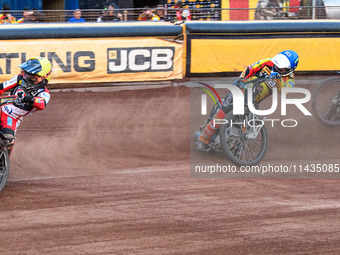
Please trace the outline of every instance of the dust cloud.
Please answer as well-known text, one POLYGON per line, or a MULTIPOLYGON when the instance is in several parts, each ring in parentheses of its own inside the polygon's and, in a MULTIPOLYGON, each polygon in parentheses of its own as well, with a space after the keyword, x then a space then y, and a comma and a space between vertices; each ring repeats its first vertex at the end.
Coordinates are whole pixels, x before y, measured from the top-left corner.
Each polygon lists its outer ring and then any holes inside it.
POLYGON ((162 162, 172 161, 187 160, 189 156, 189 89, 184 87, 173 88, 167 88, 132 91, 108 92, 64 92, 52 93, 50 102, 46 109, 26 118, 18 129, 16 142, 11 159, 11 179, 17 179, 100 174, 117 169, 132 168, 154 165, 162 165, 162 162))

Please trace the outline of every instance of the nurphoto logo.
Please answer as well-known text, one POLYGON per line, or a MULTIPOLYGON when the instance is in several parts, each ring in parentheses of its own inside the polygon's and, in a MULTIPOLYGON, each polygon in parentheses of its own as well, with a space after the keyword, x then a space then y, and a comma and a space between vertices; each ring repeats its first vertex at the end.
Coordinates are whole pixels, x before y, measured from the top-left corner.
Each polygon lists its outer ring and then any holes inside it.
MULTIPOLYGON (((270 108, 265 110, 260 110, 255 108, 253 101, 253 88, 247 88, 247 93, 245 93, 239 88, 237 86, 225 84, 216 84, 213 88, 219 88, 228 89, 232 93, 233 99, 233 115, 245 115, 245 105, 247 105, 250 111, 254 114, 260 116, 266 116, 271 114, 275 112, 278 106, 278 98, 280 98, 281 104, 281 116, 287 116, 287 105, 295 105, 303 114, 307 116, 313 115, 308 111, 304 105, 306 103, 311 99, 311 94, 309 90, 302 88, 289 88, 285 87, 281 89, 281 96, 278 95, 278 89, 273 87, 272 92, 272 103, 270 108), (303 96, 300 98, 287 98, 287 95, 291 95, 294 94, 299 94, 303 96), (245 94, 248 96, 245 99, 245 94)), ((271 122, 273 128, 275 122, 280 121, 282 126, 287 127, 293 127, 297 126, 297 121, 293 119, 268 119, 264 118, 264 119, 249 120, 248 123, 244 123, 245 126, 247 124, 251 126, 253 125, 250 123, 258 123, 261 127, 266 122, 264 121, 271 122)), ((206 115, 207 111, 207 104, 206 95, 203 93, 201 103, 201 115, 206 115)), ((226 124, 229 122, 224 119, 215 119, 214 124, 226 124)), ((241 124, 239 123, 230 123, 231 125, 234 124, 241 124)), ((217 92, 214 90, 215 94, 217 92)))

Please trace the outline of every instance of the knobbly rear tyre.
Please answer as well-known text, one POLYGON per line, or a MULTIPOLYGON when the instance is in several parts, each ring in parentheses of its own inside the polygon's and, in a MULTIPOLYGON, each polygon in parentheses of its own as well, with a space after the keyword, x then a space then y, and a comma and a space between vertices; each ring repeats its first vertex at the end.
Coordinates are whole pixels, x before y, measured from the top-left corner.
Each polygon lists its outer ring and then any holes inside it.
POLYGON ((9 176, 9 173, 10 165, 8 151, 5 145, 4 141, 0 140, 0 192, 2 191, 6 184, 9 176))

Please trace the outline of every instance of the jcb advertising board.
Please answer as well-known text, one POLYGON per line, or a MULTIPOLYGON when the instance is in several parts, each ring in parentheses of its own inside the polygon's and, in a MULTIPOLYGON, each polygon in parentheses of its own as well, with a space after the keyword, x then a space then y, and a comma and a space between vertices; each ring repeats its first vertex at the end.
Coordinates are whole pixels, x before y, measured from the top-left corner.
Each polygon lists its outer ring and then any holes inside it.
POLYGON ((157 80, 182 79, 182 45, 174 42, 171 42, 156 38, 126 38, 122 39, 102 38, 98 39, 90 38, 83 38, 81 39, 55 39, 33 40, 0 41, 0 82, 11 78, 20 72, 18 65, 30 57, 39 56, 46 57, 51 61, 53 68, 51 83, 70 83, 75 82, 80 83, 84 82, 88 83, 95 82, 121 82, 138 81, 157 80))

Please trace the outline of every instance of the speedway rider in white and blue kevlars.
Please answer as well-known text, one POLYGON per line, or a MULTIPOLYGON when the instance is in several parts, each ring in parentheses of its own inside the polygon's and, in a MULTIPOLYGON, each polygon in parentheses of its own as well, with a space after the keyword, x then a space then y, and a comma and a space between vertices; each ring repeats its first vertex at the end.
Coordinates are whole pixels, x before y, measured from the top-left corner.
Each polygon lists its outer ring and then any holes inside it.
MULTIPOLYGON (((297 67, 299 60, 298 54, 294 51, 290 50, 286 50, 281 52, 272 58, 267 58, 259 61, 247 67, 241 74, 239 79, 234 83, 245 93, 246 86, 245 84, 259 78, 263 79, 263 82, 257 83, 254 88, 254 96, 253 100, 255 105, 259 105, 260 102, 272 94, 272 88, 277 87, 280 93, 282 87, 294 87, 295 83, 294 72, 297 67)), ((223 119, 225 116, 232 108, 231 104, 233 99, 230 92, 225 98, 221 109, 217 112, 213 118, 206 126, 200 137, 199 137, 195 148, 200 151, 207 151, 212 137, 220 127, 219 123, 214 125, 214 119, 223 119)))

